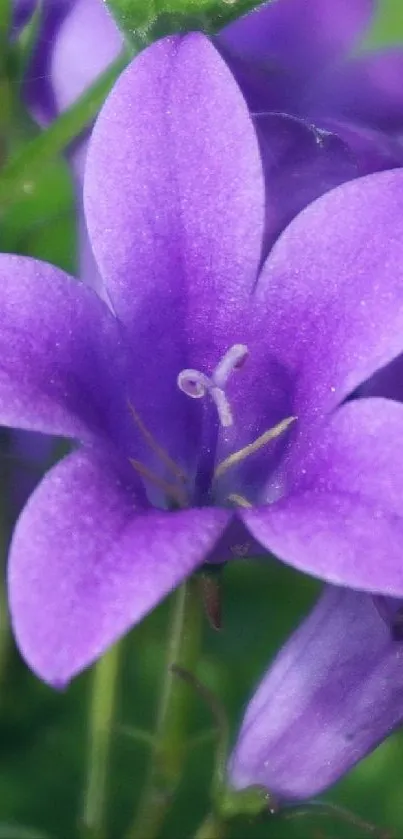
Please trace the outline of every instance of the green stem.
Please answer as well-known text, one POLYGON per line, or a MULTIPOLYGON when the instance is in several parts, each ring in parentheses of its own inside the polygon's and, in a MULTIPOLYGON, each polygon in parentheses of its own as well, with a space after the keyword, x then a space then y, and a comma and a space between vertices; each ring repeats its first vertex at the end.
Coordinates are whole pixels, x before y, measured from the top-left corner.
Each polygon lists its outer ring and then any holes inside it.
POLYGON ((106 839, 105 827, 106 793, 114 713, 116 701, 120 654, 120 646, 118 643, 101 658, 94 668, 89 725, 89 742, 87 780, 84 802, 83 824, 86 834, 97 839, 106 839))
MULTIPOLYGON (((11 642, 11 636, 8 611, 7 599, 4 585, 0 582, 0 688, 2 688, 4 679, 5 679, 7 666, 9 661, 11 642)), ((1 569, 3 573, 3 567, 1 569)))
POLYGON ((81 96, 70 108, 65 111, 44 131, 28 143, 7 162, 1 170, 0 183, 0 205, 5 205, 19 198, 35 175, 59 154, 77 137, 87 128, 96 117, 106 97, 117 78, 127 64, 127 54, 124 53, 102 74, 92 87, 81 96))
POLYGON ((224 839, 227 831, 227 825, 221 820, 214 813, 210 813, 201 824, 194 835, 194 839, 224 839))
POLYGON ((155 745, 151 756, 147 780, 140 801, 136 816, 127 834, 128 839, 154 839, 158 834, 181 777, 187 747, 186 738, 189 710, 190 688, 172 672, 173 665, 178 665, 191 671, 195 668, 199 654, 202 620, 202 608, 196 581, 192 580, 178 589, 174 596, 165 671, 157 718, 155 737, 155 745))

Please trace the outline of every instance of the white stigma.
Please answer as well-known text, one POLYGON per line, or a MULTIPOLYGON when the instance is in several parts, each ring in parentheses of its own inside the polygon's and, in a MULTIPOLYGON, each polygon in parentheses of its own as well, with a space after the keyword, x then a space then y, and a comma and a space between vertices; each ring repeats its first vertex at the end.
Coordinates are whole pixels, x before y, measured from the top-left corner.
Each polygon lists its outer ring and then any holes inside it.
POLYGON ((177 383, 179 389, 192 399, 202 399, 207 393, 211 397, 216 407, 220 422, 223 427, 231 427, 234 421, 230 405, 225 393, 225 387, 232 372, 240 368, 248 355, 248 349, 246 345, 240 344, 235 344, 226 352, 217 365, 210 377, 195 369, 184 369, 178 374, 177 383))

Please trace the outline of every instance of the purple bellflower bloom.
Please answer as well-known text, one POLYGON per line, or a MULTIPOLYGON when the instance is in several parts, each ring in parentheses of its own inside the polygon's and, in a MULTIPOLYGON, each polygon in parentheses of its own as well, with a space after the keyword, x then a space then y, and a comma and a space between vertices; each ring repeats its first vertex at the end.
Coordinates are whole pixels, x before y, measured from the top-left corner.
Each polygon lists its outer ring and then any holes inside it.
POLYGON ((18 256, 0 255, 0 417, 2 424, 60 435, 78 441, 78 448, 46 475, 20 516, 12 542, 9 567, 10 608, 19 648, 34 671, 53 685, 63 684, 91 662, 203 562, 221 562, 243 552, 274 553, 294 566, 331 582, 392 596, 403 596, 403 570, 401 565, 403 461, 398 452, 403 438, 403 405, 379 398, 342 403, 357 386, 403 350, 403 171, 379 173, 343 185, 309 206, 286 229, 259 271, 264 220, 264 182, 256 133, 241 92, 214 46, 201 34, 163 39, 143 52, 120 77, 101 112, 91 138, 85 174, 85 210, 92 246, 109 297, 109 307, 92 290, 50 265, 18 256))
POLYGON ((403 659, 401 602, 377 604, 367 595, 329 585, 310 615, 285 644, 266 674, 248 706, 228 768, 229 782, 238 789, 256 784, 269 788, 282 805, 314 797, 335 782, 381 742, 403 720, 403 659))
POLYGON ((377 4, 375 0, 280 0, 264 4, 224 29, 218 37, 218 43, 238 79, 252 112, 276 112, 289 114, 320 127, 336 132, 357 154, 361 174, 402 162, 403 95, 401 80, 403 73, 403 49, 395 47, 374 51, 355 52, 355 48, 371 24, 377 4))

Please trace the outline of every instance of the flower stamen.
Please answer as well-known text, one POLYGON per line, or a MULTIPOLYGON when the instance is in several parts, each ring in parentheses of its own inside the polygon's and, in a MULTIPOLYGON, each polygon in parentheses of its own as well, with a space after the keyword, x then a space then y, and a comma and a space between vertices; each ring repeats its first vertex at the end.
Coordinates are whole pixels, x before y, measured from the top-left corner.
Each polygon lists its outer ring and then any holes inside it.
POLYGON ((252 508, 253 505, 242 495, 235 493, 231 493, 226 499, 235 505, 235 506, 247 509, 252 508))
POLYGON ((281 421, 275 426, 262 434, 254 441, 243 448, 233 453, 218 464, 215 470, 213 478, 216 480, 226 472, 233 466, 237 465, 256 452, 269 442, 278 437, 297 419, 294 415, 281 421))
POLYGON ((179 389, 192 399, 201 399, 208 393, 216 407, 221 426, 225 428, 232 426, 234 421, 230 405, 224 389, 230 375, 235 370, 239 369, 244 362, 248 353, 248 348, 242 344, 235 344, 226 352, 215 368, 211 377, 195 369, 184 369, 178 374, 177 383, 179 389))
POLYGON ((163 491, 168 498, 175 503, 182 507, 188 506, 188 500, 185 493, 182 490, 182 488, 172 485, 153 473, 149 468, 139 461, 131 458, 129 460, 131 465, 140 476, 147 479, 155 486, 163 491))
POLYGON ((215 368, 213 372, 212 378, 214 382, 218 387, 222 388, 226 385, 231 373, 235 370, 239 370, 243 365, 249 353, 247 345, 241 344, 234 344, 224 355, 215 368))
POLYGON ((138 428, 146 442, 154 453, 155 453, 166 467, 170 470, 173 475, 183 483, 186 482, 186 475, 182 470, 155 439, 151 433, 143 423, 139 415, 132 404, 129 402, 129 408, 133 418, 138 428))

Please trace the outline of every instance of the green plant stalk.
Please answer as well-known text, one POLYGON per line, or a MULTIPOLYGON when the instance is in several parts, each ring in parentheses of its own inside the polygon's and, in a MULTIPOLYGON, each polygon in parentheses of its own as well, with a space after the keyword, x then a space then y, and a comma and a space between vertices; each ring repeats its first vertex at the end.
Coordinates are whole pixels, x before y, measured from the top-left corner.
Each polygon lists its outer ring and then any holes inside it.
POLYGON ((61 114, 49 127, 28 143, 18 152, 7 161, 0 173, 0 207, 7 205, 18 199, 25 191, 29 190, 32 179, 50 162, 68 147, 70 143, 80 135, 95 119, 106 97, 117 78, 127 64, 128 57, 125 51, 72 106, 61 114))
POLYGON ((197 581, 191 580, 174 593, 166 664, 158 710, 155 734, 155 743, 151 756, 146 782, 134 820, 127 834, 128 839, 153 839, 158 835, 180 780, 187 751, 187 733, 191 690, 188 685, 176 676, 172 670, 173 665, 178 665, 192 672, 196 665, 200 650, 202 619, 202 608, 197 581))
POLYGON ((112 734, 114 726, 114 715, 117 693, 121 644, 115 644, 94 667, 90 710, 89 715, 89 740, 87 773, 82 822, 85 834, 96 839, 106 839, 105 825, 108 771, 110 757, 112 734))
POLYGON ((194 839, 225 839, 227 832, 227 824, 214 813, 210 813, 203 821, 194 835, 194 839))

